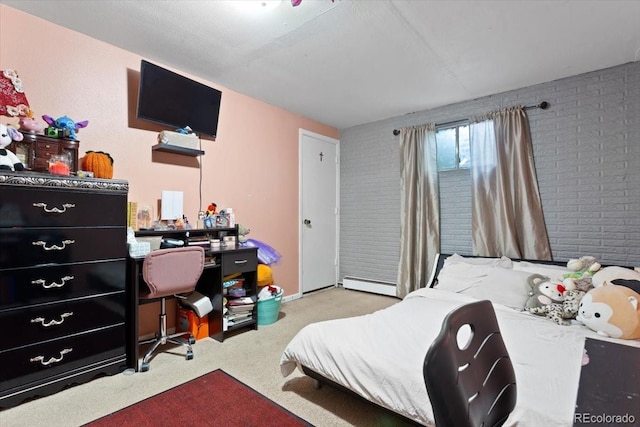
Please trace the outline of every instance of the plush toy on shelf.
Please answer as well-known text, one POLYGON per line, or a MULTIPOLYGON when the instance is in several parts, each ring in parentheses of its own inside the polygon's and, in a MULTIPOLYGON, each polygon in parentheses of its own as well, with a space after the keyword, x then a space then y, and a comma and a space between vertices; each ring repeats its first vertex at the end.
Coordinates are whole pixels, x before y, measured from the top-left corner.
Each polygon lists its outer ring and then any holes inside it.
POLYGON ((62 135, 57 135, 62 137, 69 138, 75 140, 77 136, 76 133, 79 129, 88 126, 88 121, 75 122, 74 120, 67 116, 62 116, 54 120, 50 115, 43 115, 42 118, 51 128, 57 129, 62 135))
POLYGON ((34 133, 42 133, 45 127, 43 123, 36 120, 33 116, 34 115, 33 110, 29 109, 26 116, 19 119, 19 130, 34 133))
POLYGON ((627 339, 640 339, 640 294, 624 286, 615 285, 605 282, 605 283, 589 291, 582 300, 576 320, 601 335, 608 337, 627 339))
POLYGON ((95 178, 100 178, 111 179, 113 176, 113 159, 110 154, 100 151, 87 151, 85 155, 81 160, 82 170, 93 172, 95 178))
POLYGON ((5 148, 14 141, 23 141, 23 134, 13 127, 0 124, 0 169, 4 170, 19 171, 24 170, 24 165, 13 152, 12 152, 5 148))
POLYGON ((244 243, 248 240, 247 236, 250 232, 250 229, 241 224, 238 224, 238 240, 240 243, 244 243))

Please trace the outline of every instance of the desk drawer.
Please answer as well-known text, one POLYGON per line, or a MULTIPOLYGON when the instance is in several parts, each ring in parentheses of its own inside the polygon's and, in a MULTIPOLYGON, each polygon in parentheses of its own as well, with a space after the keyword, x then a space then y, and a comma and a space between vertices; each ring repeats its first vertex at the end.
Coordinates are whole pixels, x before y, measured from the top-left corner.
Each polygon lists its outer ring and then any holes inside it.
POLYGON ((2 227, 25 227, 27 224, 34 227, 49 226, 126 226, 127 197, 119 194, 92 193, 79 191, 63 191, 58 188, 46 189, 38 188, 8 187, 2 189, 3 196, 0 200, 0 211, 13 213, 2 218, 2 227))
POLYGON ((103 228, 68 228, 54 229, 48 228, 0 229, 0 246, 2 250, 0 257, 0 269, 7 268, 28 267, 33 265, 50 264, 64 264, 87 261, 120 258, 125 258, 127 254, 126 241, 126 227, 105 227, 103 228))
POLYGON ((225 275, 244 272, 255 271, 257 267, 257 250, 253 249, 253 250, 234 251, 233 253, 224 253, 222 257, 223 273, 225 275))
POLYGON ((126 259, 108 261, 79 263, 54 266, 44 266, 29 268, 20 268, 5 270, 0 273, 0 310, 12 308, 18 308, 30 305, 47 303, 125 290, 126 282, 126 259))
POLYGON ((0 351, 44 341, 60 338, 66 335, 75 334, 125 322, 125 293, 123 291, 116 294, 70 301, 62 301, 52 304, 33 306, 17 310, 0 311, 0 324, 9 326, 10 333, 5 335, 0 342, 0 351))
POLYGON ((0 370, 0 391, 9 389, 47 378, 51 378, 72 370, 85 367, 113 357, 125 356, 125 326, 123 324, 96 331, 89 332, 38 344, 21 347, 7 351, 0 351, 0 366, 5 367, 0 370))

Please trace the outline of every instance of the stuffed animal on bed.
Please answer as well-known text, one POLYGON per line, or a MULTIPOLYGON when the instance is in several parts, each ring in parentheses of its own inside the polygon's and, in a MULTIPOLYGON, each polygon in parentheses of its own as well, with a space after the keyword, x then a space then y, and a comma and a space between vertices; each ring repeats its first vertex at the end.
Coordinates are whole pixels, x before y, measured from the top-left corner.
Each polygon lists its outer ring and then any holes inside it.
POLYGON ((592 279, 594 287, 602 286, 605 282, 609 282, 615 284, 614 281, 619 279, 629 281, 636 281, 640 282, 640 272, 632 269, 618 266, 610 266, 604 268, 600 270, 594 274, 592 279))
POLYGON ((626 339, 640 339, 640 294, 624 286, 614 285, 607 282, 587 292, 580 304, 576 320, 603 336, 626 339))
POLYGON ((582 300, 587 293, 578 289, 573 289, 571 290, 566 290, 564 294, 563 309, 563 319, 571 320, 576 319, 579 310, 579 306, 582 300))
POLYGON ((525 304, 525 310, 533 314, 544 316, 560 325, 568 325, 571 323, 564 318, 564 309, 563 305, 564 299, 564 295, 566 290, 562 284, 558 283, 553 283, 548 277, 538 274, 534 274, 528 277, 527 281, 529 288, 529 297, 525 304))
POLYGON ((564 275, 563 285, 568 289, 577 289, 585 292, 589 290, 593 287, 592 282, 592 277, 601 267, 601 265, 595 257, 589 256, 584 256, 577 259, 570 259, 567 263, 567 268, 573 271, 573 273, 568 273, 564 275))

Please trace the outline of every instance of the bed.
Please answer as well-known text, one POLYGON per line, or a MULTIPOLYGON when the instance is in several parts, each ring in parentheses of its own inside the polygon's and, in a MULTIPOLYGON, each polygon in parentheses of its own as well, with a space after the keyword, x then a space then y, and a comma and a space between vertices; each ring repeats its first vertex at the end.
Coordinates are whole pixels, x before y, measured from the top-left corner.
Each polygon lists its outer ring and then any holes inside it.
POLYGON ((560 326, 545 318, 522 311, 526 298, 526 278, 535 273, 559 279, 569 270, 557 263, 513 260, 506 258, 477 258, 453 255, 438 255, 429 287, 412 292, 396 304, 368 315, 319 322, 305 326, 287 345, 279 362, 284 378, 299 369, 309 376, 343 388, 373 403, 422 425, 434 425, 433 415, 423 378, 423 362, 431 343, 440 331, 442 320, 453 308, 481 299, 489 299, 493 304, 504 340, 514 365, 518 387, 517 405, 505 425, 546 426, 569 426, 573 424, 576 400, 586 336, 640 348, 640 341, 604 338, 582 325, 560 326))

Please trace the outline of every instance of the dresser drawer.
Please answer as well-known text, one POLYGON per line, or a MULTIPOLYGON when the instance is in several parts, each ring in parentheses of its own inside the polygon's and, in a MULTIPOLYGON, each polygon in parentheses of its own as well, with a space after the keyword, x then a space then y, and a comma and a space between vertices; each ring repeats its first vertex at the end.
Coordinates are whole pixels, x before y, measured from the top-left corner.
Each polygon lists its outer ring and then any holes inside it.
POLYGON ((58 376, 72 370, 90 366, 110 358, 125 356, 125 325, 119 325, 100 330, 88 332, 51 341, 22 347, 7 351, 0 351, 0 377, 0 391, 9 390, 18 386, 22 388, 32 382, 40 381, 45 378, 54 379, 58 376))
POLYGON ((0 211, 11 213, 0 220, 0 227, 77 226, 126 226, 127 199, 125 195, 73 190, 63 190, 54 187, 50 188, 7 187, 2 189, 3 196, 0 200, 0 211))
POLYGON ((255 271, 257 266, 257 249, 250 249, 252 250, 241 251, 237 250, 232 253, 223 253, 222 257, 223 273, 225 275, 244 272, 255 271))
POLYGON ((60 338, 64 336, 123 323, 125 319, 125 292, 121 291, 115 294, 69 301, 64 300, 56 303, 26 307, 21 309, 0 311, 0 324, 9 326, 10 334, 5 334, 0 343, 0 351, 44 341, 60 338))
POLYGON ((36 149, 38 156, 47 159, 54 155, 59 154, 59 144, 56 140, 56 142, 36 142, 36 149))
POLYGON ((126 259, 112 261, 92 262, 54 266, 45 266, 5 270, 0 272, 0 310, 71 299, 118 291, 124 291, 126 286, 126 259))
POLYGON ((125 258, 127 253, 126 243, 126 227, 101 227, 99 228, 70 228, 54 229, 46 228, 4 229, 0 228, 0 246, 3 250, 0 254, 0 269, 22 267, 45 264, 63 264, 95 260, 125 258))

